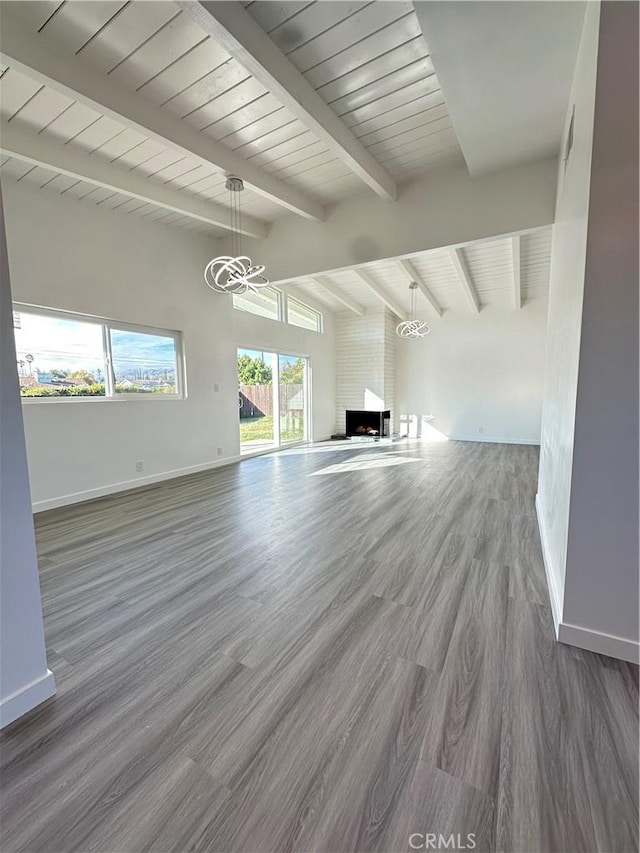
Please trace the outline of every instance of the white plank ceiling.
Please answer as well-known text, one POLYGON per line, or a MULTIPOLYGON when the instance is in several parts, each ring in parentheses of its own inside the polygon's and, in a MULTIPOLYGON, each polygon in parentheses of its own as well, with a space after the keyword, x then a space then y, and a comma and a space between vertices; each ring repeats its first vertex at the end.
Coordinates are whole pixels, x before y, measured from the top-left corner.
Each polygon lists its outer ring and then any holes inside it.
MULTIPOLYGON (((323 205, 369 191, 349 167, 173 2, 149 0, 21 0, 9 4, 27 30, 62 56, 80 59, 112 81, 202 134, 211 137, 246 160, 323 205)), ((248 12, 368 151, 399 184, 461 155, 446 106, 411 2, 263 2, 245 3, 248 12)), ((4 120, 43 139, 61 143, 87 157, 102 158, 118 168, 179 191, 228 207, 225 176, 219 171, 73 99, 54 84, 45 86, 22 71, 8 66, 0 78, 0 110, 4 120)), ((268 223, 288 213, 281 205, 247 189, 242 196, 243 211, 268 223)))
MULTIPOLYGON (((398 180, 406 179, 442 160, 462 157, 446 107, 412 4, 408 2, 341 2, 278 3, 255 0, 246 7, 281 50, 377 160, 398 180)), ((344 196, 353 179, 324 170, 323 191, 331 193, 330 201, 344 196)), ((318 167, 310 160, 305 181, 313 181, 318 167)))
MULTIPOLYGON (((171 0, 18 0, 9 4, 28 37, 55 49, 56 56, 93 70, 101 78, 185 128, 213 141, 309 199, 324 205, 371 191, 347 164, 196 23, 191 15, 171 0)), ((403 0, 288 2, 255 1, 241 5, 362 145, 399 185, 461 155, 446 106, 412 3, 403 0)), ((74 153, 79 162, 105 162, 118 173, 228 208, 224 171, 170 143, 164 144, 108 111, 82 103, 54 78, 43 81, 26 66, 10 67, 0 66, 0 111, 3 122, 40 141, 74 153)), ((189 215, 31 163, 11 151, 0 160, 2 178, 167 225, 198 230, 217 237, 227 231, 189 215)), ((507 238, 464 246, 461 251, 479 307, 514 299, 512 240, 507 238)), ((469 311, 469 303, 448 250, 432 250, 410 258, 416 273, 442 311, 469 311)), ((520 237, 522 301, 548 286, 551 230, 541 229, 520 237)), ((369 265, 365 270, 379 289, 408 313, 410 306, 407 274, 392 260, 369 265)), ((379 296, 352 270, 325 275, 326 281, 363 308, 380 304, 379 296)), ((290 213, 278 202, 248 188, 242 195, 243 212, 266 223, 290 213)), ((334 311, 346 308, 319 283, 304 279, 297 286, 334 311)), ((434 314, 420 293, 417 302, 425 317, 434 314)))
MULTIPOLYGON (((511 237, 476 242, 462 247, 461 252, 481 308, 491 305, 514 307, 514 273, 511 237)), ((420 281, 424 284, 443 312, 470 312, 469 304, 448 250, 438 249, 416 254, 410 261, 420 281)), ((548 289, 551 252, 551 227, 545 227, 520 235, 520 264, 522 303, 545 294, 548 289)), ((409 280, 395 260, 384 260, 362 267, 395 303, 409 314, 410 308, 409 280)), ((341 270, 323 274, 319 280, 326 281, 363 308, 380 307, 380 299, 353 270, 341 270)), ((347 310, 344 305, 316 280, 304 278, 295 284, 300 293, 309 295, 334 312, 347 310)), ((416 295, 416 313, 420 319, 438 321, 419 290, 416 295)))
POLYGON ((151 220, 163 225, 172 225, 189 230, 201 232, 215 238, 222 236, 226 233, 193 218, 141 200, 136 198, 99 187, 86 181, 79 180, 39 166, 35 166, 17 158, 0 155, 0 174, 3 179, 14 180, 22 184, 63 195, 67 198, 73 198, 88 204, 92 204, 115 211, 119 214, 130 214, 151 220))

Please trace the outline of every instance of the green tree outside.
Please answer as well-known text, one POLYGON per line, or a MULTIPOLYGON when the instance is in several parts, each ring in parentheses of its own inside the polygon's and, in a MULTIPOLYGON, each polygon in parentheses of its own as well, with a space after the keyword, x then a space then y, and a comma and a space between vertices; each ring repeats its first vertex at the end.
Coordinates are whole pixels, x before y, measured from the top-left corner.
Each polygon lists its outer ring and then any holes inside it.
POLYGON ((69 373, 69 378, 81 381, 88 385, 96 383, 96 378, 93 374, 86 370, 80 369, 69 373))
POLYGON ((298 358, 295 362, 286 363, 280 372, 280 378, 281 384, 297 384, 302 385, 304 381, 304 362, 302 358, 298 358))
POLYGON ((240 385, 268 385, 272 384, 273 378, 272 368, 265 364, 264 360, 257 358, 253 358, 246 354, 238 356, 238 380, 240 385))

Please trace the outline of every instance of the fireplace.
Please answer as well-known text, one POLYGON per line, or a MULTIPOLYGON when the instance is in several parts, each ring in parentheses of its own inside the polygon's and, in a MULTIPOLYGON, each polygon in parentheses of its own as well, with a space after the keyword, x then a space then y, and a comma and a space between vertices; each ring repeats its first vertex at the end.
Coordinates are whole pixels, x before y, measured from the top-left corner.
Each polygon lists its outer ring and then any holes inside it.
POLYGON ((355 437, 370 437, 376 439, 390 436, 390 423, 391 415, 390 410, 380 411, 370 411, 346 410, 346 435, 348 438, 355 437))

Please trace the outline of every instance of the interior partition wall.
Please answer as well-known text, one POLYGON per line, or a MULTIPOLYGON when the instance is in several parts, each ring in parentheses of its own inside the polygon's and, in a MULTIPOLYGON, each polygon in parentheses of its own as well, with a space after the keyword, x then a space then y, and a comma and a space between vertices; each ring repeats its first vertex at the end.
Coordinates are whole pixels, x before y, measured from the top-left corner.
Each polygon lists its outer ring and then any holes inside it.
POLYGON ((305 355, 260 350, 251 348, 238 348, 238 392, 240 444, 242 454, 258 453, 311 440, 310 427, 310 359, 305 355))

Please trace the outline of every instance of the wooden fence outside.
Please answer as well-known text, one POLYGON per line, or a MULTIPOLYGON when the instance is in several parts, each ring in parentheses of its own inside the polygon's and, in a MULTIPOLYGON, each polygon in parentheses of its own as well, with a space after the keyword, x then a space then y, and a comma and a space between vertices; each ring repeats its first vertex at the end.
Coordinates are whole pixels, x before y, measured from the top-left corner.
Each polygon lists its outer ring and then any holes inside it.
MULTIPOLYGON (((265 416, 273 417, 273 385, 240 385, 239 390, 239 407, 241 419, 265 416)), ((304 409, 304 386, 300 384, 289 384, 280 386, 279 395, 281 412, 296 412, 301 414, 304 409)))

